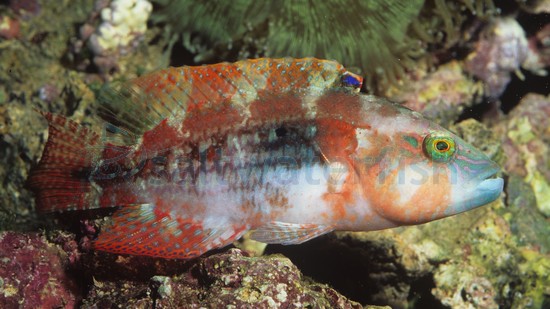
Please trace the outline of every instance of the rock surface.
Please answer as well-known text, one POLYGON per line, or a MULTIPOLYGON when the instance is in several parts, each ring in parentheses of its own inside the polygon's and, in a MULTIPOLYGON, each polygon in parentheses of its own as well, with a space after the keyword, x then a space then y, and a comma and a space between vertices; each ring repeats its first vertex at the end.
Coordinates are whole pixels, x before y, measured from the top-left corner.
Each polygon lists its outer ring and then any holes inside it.
POLYGON ((176 275, 157 275, 143 281, 116 280, 112 281, 107 278, 95 279, 87 298, 83 302, 83 308, 110 307, 123 305, 134 307, 179 308, 183 307, 192 308, 220 308, 224 306, 266 308, 363 308, 360 304, 349 300, 328 286, 312 282, 304 278, 299 270, 288 258, 278 255, 259 257, 247 257, 238 249, 229 249, 228 251, 188 262, 185 270, 176 275))

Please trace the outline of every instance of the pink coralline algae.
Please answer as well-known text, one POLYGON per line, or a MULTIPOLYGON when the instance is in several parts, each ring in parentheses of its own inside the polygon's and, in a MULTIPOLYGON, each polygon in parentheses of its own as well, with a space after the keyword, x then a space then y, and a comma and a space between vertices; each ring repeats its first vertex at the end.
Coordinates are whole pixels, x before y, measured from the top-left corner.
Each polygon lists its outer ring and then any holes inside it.
POLYGON ((76 306, 79 298, 75 282, 66 274, 64 262, 66 258, 65 253, 57 246, 49 244, 42 235, 35 233, 24 234, 13 232, 0 232, 0 308, 72 308, 76 306))

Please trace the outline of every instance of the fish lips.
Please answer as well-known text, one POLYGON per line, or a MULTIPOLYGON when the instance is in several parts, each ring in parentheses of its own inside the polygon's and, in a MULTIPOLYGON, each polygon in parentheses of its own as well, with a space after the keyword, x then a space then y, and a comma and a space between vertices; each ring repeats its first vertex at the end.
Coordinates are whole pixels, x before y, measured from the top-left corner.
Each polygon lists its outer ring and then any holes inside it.
POLYGON ((475 189, 476 195, 475 203, 481 205, 489 203, 497 199, 500 195, 503 190, 504 181, 503 178, 497 177, 493 178, 488 178, 482 181, 477 185, 475 189))
POLYGON ((500 172, 500 168, 495 162, 490 162, 489 166, 485 170, 478 178, 480 181, 477 185, 474 190, 475 200, 475 204, 480 206, 491 202, 497 199, 500 195, 503 190, 504 182, 502 178, 495 176, 500 172))
POLYGON ((496 176, 500 171, 500 167, 495 163, 492 162, 484 171, 473 180, 474 185, 468 189, 464 190, 464 188, 454 190, 457 201, 452 204, 447 211, 447 215, 460 213, 492 202, 498 198, 503 190, 504 182, 503 178, 497 177, 496 176))

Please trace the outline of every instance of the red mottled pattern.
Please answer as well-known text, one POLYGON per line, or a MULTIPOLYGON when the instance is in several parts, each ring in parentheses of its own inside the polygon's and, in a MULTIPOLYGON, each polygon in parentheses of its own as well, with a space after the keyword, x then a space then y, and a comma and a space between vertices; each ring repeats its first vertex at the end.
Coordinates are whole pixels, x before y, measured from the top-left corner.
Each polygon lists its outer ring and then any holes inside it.
POLYGON ((346 71, 344 67, 337 62, 312 58, 298 59, 287 58, 277 59, 262 58, 232 63, 223 63, 197 67, 189 67, 171 68, 146 75, 131 82, 140 88, 146 96, 152 97, 163 102, 168 109, 183 108, 185 112, 190 112, 196 109, 202 110, 206 105, 222 105, 227 104, 229 100, 254 100, 257 93, 263 92, 271 96, 275 96, 290 92, 296 92, 317 91, 317 94, 328 89, 340 87, 348 87, 352 89, 361 88, 362 78, 346 71), (342 77, 347 74, 354 76, 357 80, 358 85, 344 85, 342 77))
POLYGON ((141 76, 123 87, 132 90, 131 98, 124 107, 122 113, 132 118, 146 110, 154 110, 143 118, 157 118, 143 130, 144 137, 141 151, 153 153, 160 149, 165 149, 188 140, 181 128, 194 133, 190 138, 202 139, 217 131, 222 133, 237 126, 244 126, 259 122, 287 121, 291 118, 302 120, 310 107, 304 105, 303 96, 320 96, 328 91, 359 92, 364 78, 347 71, 342 65, 334 61, 307 58, 301 59, 285 58, 279 59, 261 58, 258 59, 193 67, 170 68, 141 76), (206 128, 211 130, 201 136, 200 133, 206 128), (182 127, 175 126, 173 122, 180 122, 182 127), (285 96, 283 101, 280 96, 285 96))

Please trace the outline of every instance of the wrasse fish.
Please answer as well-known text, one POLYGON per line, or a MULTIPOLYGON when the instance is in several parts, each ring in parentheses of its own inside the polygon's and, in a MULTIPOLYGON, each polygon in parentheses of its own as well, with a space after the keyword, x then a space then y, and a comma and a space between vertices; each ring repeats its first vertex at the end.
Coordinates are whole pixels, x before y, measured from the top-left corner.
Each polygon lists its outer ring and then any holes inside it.
POLYGON ((45 212, 76 210, 103 207, 118 207, 108 226, 104 227, 94 244, 96 249, 121 254, 143 255, 170 258, 190 258, 229 244, 250 230, 252 239, 268 243, 297 244, 333 230, 368 231, 422 223, 456 214, 491 202, 500 196, 504 180, 492 177, 500 170, 497 164, 452 133, 425 119, 418 113, 383 99, 359 93, 363 78, 349 72, 337 62, 309 58, 303 59, 280 59, 260 59, 195 67, 170 68, 139 77, 112 91, 106 91, 103 107, 116 125, 106 125, 106 134, 99 134, 59 115, 43 113, 49 124, 49 137, 40 162, 30 175, 29 183, 36 195, 38 210, 45 212))

